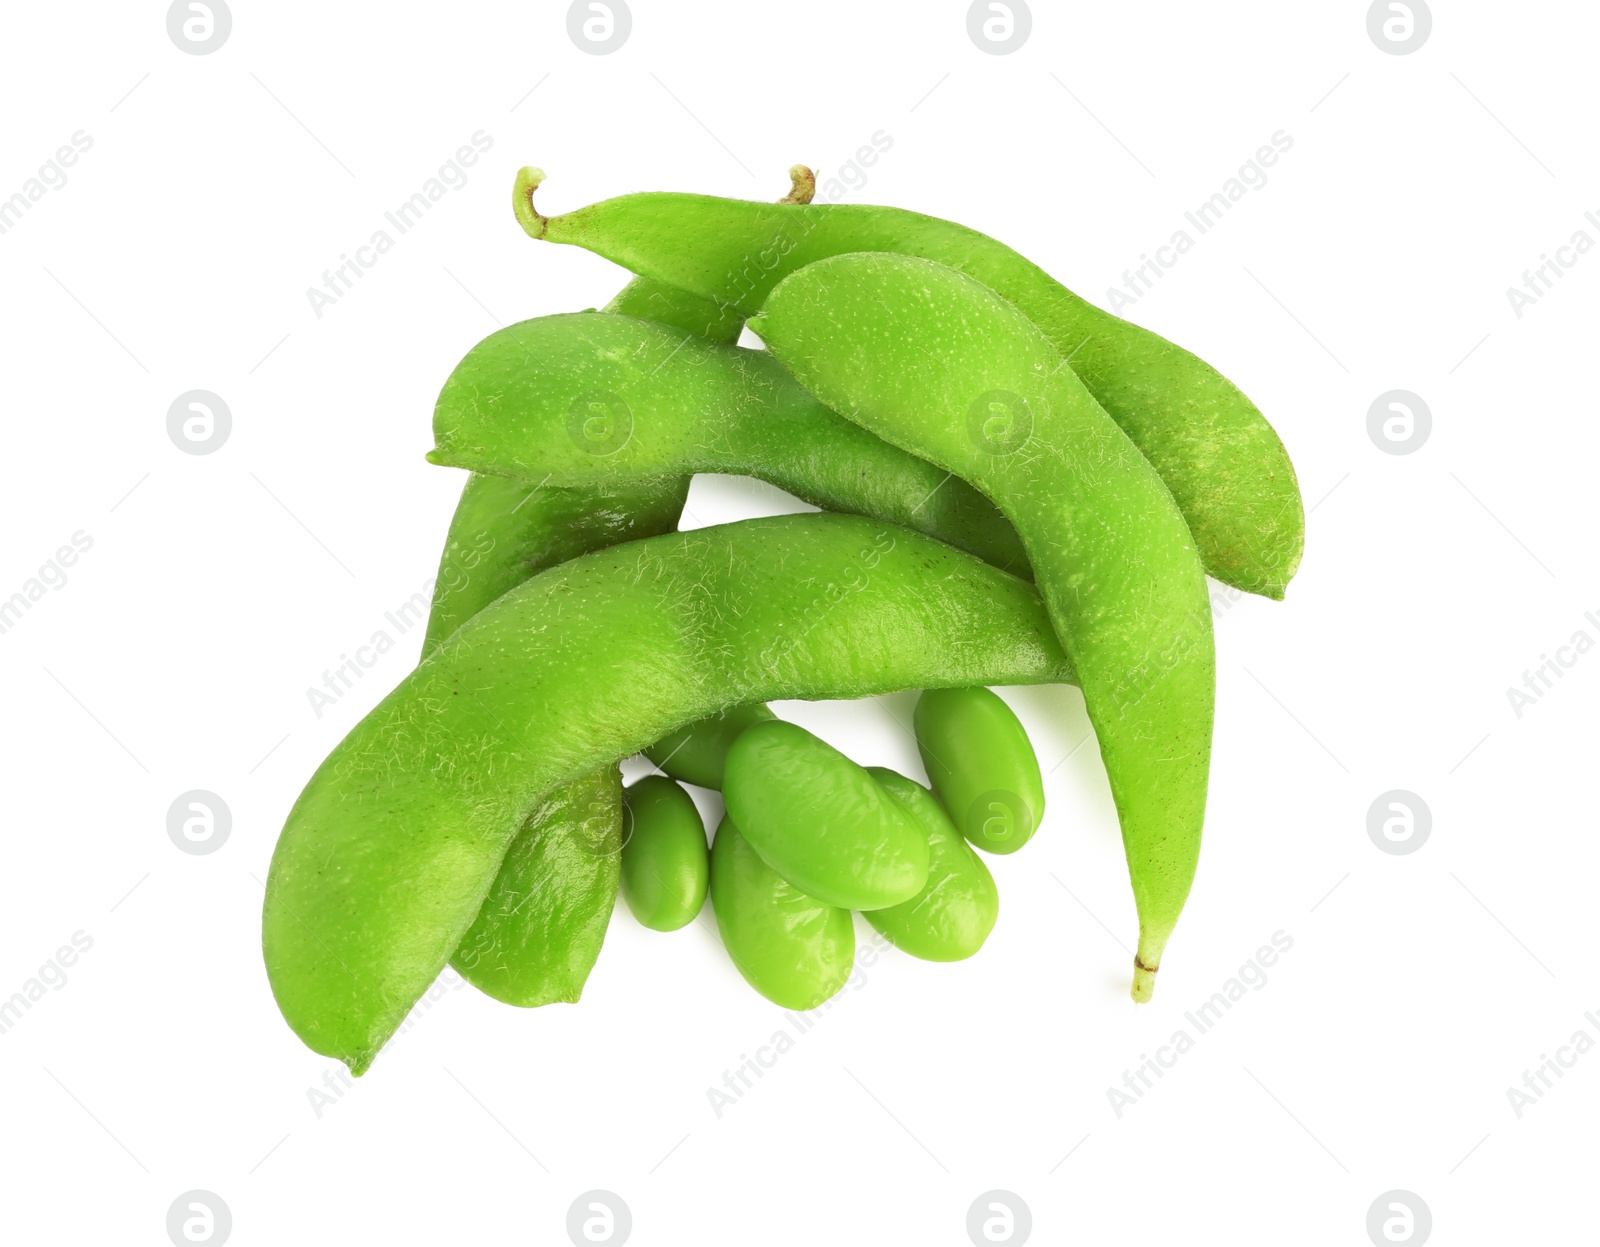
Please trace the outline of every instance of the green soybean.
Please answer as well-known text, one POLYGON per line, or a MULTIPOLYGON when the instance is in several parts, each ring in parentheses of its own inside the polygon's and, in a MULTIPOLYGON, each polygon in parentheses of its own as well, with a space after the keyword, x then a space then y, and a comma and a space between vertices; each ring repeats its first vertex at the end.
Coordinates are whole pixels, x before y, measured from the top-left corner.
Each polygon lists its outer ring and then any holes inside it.
POLYGON ((1020 533, 1057 633, 1077 669, 1117 806, 1141 929, 1132 988, 1135 1000, 1148 1000, 1163 949, 1181 911, 1195 873, 1205 809, 1214 706, 1215 664, 1209 597, 1193 537, 1161 479, 1040 332, 1017 308, 971 277, 930 260, 873 253, 836 256, 799 269, 774 287, 762 316, 748 323, 807 388, 836 411, 972 483, 995 502, 1020 533))
POLYGON ((804 894, 767 865, 730 817, 725 815, 717 829, 712 849, 710 893, 719 931, 725 947, 742 976, 764 997, 789 1010, 809 1010, 831 997, 847 982, 853 966, 855 945, 852 913, 804 894))
POLYGON ((584 247, 629 269, 753 315, 778 282, 800 267, 841 253, 877 251, 927 258, 958 269, 997 292, 1031 320, 1158 472, 1183 513, 1210 575, 1237 588, 1279 599, 1299 564, 1304 538, 1303 508, 1295 474, 1281 440, 1254 404, 1216 369, 1160 336, 1091 305, 1011 248, 979 232, 946 220, 890 207, 848 204, 775 205, 678 193, 627 194, 550 218, 535 211, 531 195, 544 176, 538 169, 520 171, 512 200, 520 222, 532 237, 584 247))
POLYGON ((1018 536, 987 499, 933 465, 888 444, 819 404, 765 351, 719 345, 636 318, 594 312, 539 317, 496 332, 475 346, 448 377, 435 407, 433 463, 571 487, 614 486, 708 472, 755 475, 819 507, 879 517, 936 536, 1006 569, 1026 574, 1027 565, 1018 536))
POLYGON ((775 719, 748 727, 728 751, 723 793, 728 811, 757 853, 780 875, 808 895, 848 910, 871 910, 896 905, 916 895, 926 882, 930 864, 927 836, 916 820, 862 767, 799 725, 775 719))
POLYGON ((286 1021, 310 1047, 363 1071, 445 965, 478 913, 513 838, 545 794, 727 706, 783 698, 848 699, 908 688, 1071 681, 1074 677, 1036 591, 1024 581, 909 529, 847 515, 808 514, 747 521, 636 541, 571 560, 532 578, 468 620, 366 716, 326 758, 295 802, 274 852, 263 909, 263 948, 269 980, 286 1021))
POLYGON ((933 790, 960 831, 972 844, 989 852, 1005 854, 1021 848, 1036 831, 1044 812, 1043 782, 1037 758, 1024 729, 1009 706, 988 688, 927 690, 920 696, 912 718, 918 749, 933 790))
POLYGON ((923 786, 887 768, 869 767, 870 774, 911 812, 927 836, 930 850, 930 866, 926 884, 916 896, 897 906, 866 912, 865 919, 899 949, 927 961, 955 961, 970 957, 980 949, 996 923, 999 903, 997 888, 988 868, 962 837, 935 796, 923 786))
POLYGON ((553 788, 537 802, 502 861, 490 889, 451 958, 452 966, 476 987, 498 1000, 523 1007, 577 1001, 601 948, 618 889, 621 818, 621 787, 619 769, 613 764, 553 788))
POLYGON ((646 776, 628 788, 624 795, 628 833, 621 855, 621 889, 632 914, 644 927, 665 932, 678 930, 692 921, 700 911, 706 895, 709 865, 705 828, 693 800, 678 784, 662 776, 646 776))
POLYGON ((671 777, 703 787, 719 790, 723 787, 726 756, 735 739, 749 726, 775 718, 772 712, 765 704, 757 703, 753 705, 733 707, 672 733, 646 750, 645 755, 671 777))

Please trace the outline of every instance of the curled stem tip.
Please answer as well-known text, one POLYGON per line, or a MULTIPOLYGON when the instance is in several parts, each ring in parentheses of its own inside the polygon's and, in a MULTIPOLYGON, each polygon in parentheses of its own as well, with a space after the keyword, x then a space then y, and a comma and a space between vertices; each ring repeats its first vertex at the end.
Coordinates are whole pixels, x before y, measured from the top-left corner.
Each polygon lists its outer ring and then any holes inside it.
POLYGON ((791 188, 788 194, 776 202, 780 204, 809 204, 814 197, 816 185, 816 176, 809 167, 801 164, 796 164, 790 168, 791 188))
POLYGON ((525 166, 518 171, 514 184, 513 207, 517 221, 529 236, 536 239, 544 237, 549 218, 538 213, 533 206, 533 194, 545 178, 543 170, 525 166))

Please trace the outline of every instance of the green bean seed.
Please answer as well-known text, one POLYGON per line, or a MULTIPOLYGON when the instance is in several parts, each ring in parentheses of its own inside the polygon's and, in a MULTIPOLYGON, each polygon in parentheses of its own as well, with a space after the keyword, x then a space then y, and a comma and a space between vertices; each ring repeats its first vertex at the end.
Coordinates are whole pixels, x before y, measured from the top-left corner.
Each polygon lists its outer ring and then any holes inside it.
POLYGON ((809 896, 847 909, 872 910, 899 904, 916 895, 926 883, 929 869, 928 837, 919 824, 863 767, 798 725, 776 719, 751 726, 737 738, 728 752, 723 793, 728 810, 754 849, 777 873, 809 896))
POLYGON ((717 790, 722 790, 727 753, 736 738, 749 726, 775 718, 772 711, 762 703, 733 707, 672 733, 645 751, 647 757, 670 776, 682 781, 717 790))
POLYGON ((919 699, 912 717, 918 748, 935 794, 964 836, 976 847, 995 853, 1011 853, 1024 846, 1037 828, 1044 812, 1044 793, 1039 764, 1024 729, 1011 708, 988 688, 927 690, 919 699))
POLYGON ((723 943, 741 974, 762 996, 789 1010, 813 1009, 838 992, 848 979, 853 966, 855 944, 852 913, 805 895, 766 864, 728 816, 724 817, 716 832, 711 855, 710 894, 723 943))
POLYGON ((957 961, 977 953, 995 925, 999 902, 997 888, 988 868, 962 837, 934 795, 923 786, 887 768, 868 767, 870 774, 912 812, 929 839, 930 867, 926 885, 915 897, 897 906, 866 912, 865 919, 899 949, 927 961, 957 961))
POLYGON ((630 786, 624 794, 628 835, 622 849, 621 888, 631 912, 644 927, 663 932, 678 930, 693 920, 703 906, 708 882, 709 862, 704 825, 692 798, 676 783, 666 777, 650 775, 630 786))

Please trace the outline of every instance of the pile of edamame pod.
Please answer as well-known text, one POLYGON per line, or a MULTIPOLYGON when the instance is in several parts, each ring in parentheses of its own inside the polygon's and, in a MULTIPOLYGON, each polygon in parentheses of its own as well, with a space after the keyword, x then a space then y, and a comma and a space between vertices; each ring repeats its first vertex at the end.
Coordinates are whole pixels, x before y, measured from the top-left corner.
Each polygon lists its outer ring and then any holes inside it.
POLYGON ((576 1000, 599 952, 619 888, 643 925, 669 931, 696 919, 708 890, 724 946, 751 985, 785 1008, 814 1008, 844 984, 854 958, 853 910, 912 956, 951 961, 976 953, 997 919, 996 885, 977 853, 1020 849, 1044 814, 1040 770, 1019 722, 990 686, 1066 682, 1080 686, 1116 803, 1140 925, 1132 997, 1145 1001, 1195 873, 1207 792, 1216 670, 1206 578, 1279 599, 1301 558, 1304 514, 1293 468, 1272 426, 1237 388, 1193 354, 1085 302, 1001 242, 954 223, 891 207, 811 203, 812 175, 797 165, 790 193, 774 205, 671 192, 628 195, 548 218, 533 206, 541 172, 521 170, 512 197, 518 221, 533 238, 582 246, 637 274, 603 310, 533 318, 475 345, 446 381, 435 408, 433 462, 471 471, 445 542, 422 663, 327 756, 294 805, 275 850, 266 892, 262 941, 272 990, 288 1023, 309 1047, 363 1071, 447 964, 491 996, 521 1006, 576 1000), (768 700, 854 698, 921 689, 913 726, 931 785, 857 763, 766 707, 768 700), (702 471, 756 475, 822 510, 678 532, 690 477, 702 471), (710 847, 695 804, 679 781, 722 790, 726 811, 710 847), (618 763, 643 751, 660 769, 623 792, 618 763), (735 345, 746 325, 766 349, 735 345))

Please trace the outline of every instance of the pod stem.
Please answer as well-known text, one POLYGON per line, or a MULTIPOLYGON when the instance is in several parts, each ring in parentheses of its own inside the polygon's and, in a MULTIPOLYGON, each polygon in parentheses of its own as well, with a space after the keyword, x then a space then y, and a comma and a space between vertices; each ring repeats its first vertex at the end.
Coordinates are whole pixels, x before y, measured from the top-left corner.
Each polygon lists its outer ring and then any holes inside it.
POLYGON ((1136 955, 1134 963, 1135 967, 1131 993, 1132 999, 1139 1003, 1148 1002, 1152 997, 1158 968, 1147 967, 1136 955))
MULTIPOLYGON (((513 191, 513 210, 519 224, 531 238, 542 239, 547 236, 550 218, 538 212, 534 206, 533 195, 546 177, 542 169, 524 165, 516 174, 513 191)), ((816 176, 808 166, 797 164, 790 168, 791 187, 789 193, 778 200, 779 204, 805 205, 811 203, 816 190, 816 176)))
POLYGON ((549 222, 549 218, 537 212, 533 203, 533 195, 546 176, 541 169, 525 166, 519 170, 515 178, 513 196, 513 208, 518 222, 527 234, 534 239, 544 238, 549 222))
POLYGON ((1134 958, 1134 973, 1131 992, 1132 1000, 1141 1003, 1148 1002, 1152 996, 1163 950, 1171 930, 1158 936, 1142 928, 1137 952, 1134 958))
POLYGON ((790 168, 791 188, 788 194, 778 200, 778 204, 790 204, 805 205, 811 203, 816 190, 816 178, 814 173, 808 166, 797 164, 790 168))

